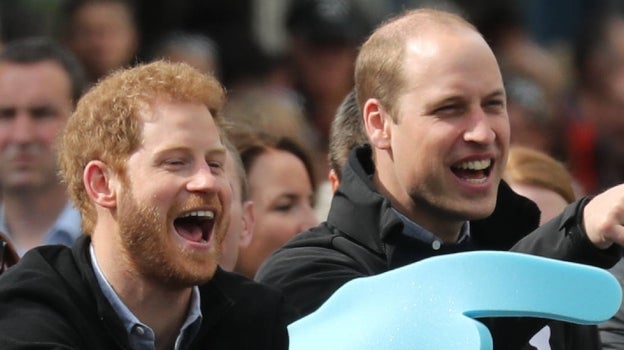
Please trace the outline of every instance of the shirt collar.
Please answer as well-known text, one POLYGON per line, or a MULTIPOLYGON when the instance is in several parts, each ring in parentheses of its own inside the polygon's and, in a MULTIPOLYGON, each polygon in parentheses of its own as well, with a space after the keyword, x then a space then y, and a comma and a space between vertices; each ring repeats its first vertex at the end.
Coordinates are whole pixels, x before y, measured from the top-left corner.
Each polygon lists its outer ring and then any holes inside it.
MULTIPOLYGON (((61 244, 69 246, 79 237, 82 232, 81 223, 81 219, 79 211, 68 201, 60 214, 54 223, 46 233, 44 237, 43 244, 61 244)), ((6 224, 5 213, 4 206, 0 204, 0 231, 4 232, 11 239, 11 233, 6 224)), ((25 250, 16 245, 17 252, 21 257, 25 252, 25 250)))
POLYGON ((4 204, 3 206, 0 202, 0 230, 8 236, 10 236, 8 229, 6 225, 5 215, 4 204))
MULTIPOLYGON (((97 280, 99 286, 103 293, 122 322, 130 341, 132 349, 155 349, 155 335, 152 329, 140 321, 128 308, 123 302, 106 279, 99 266, 91 243, 89 249, 92 264, 97 280)), ((186 349, 199 330, 202 318, 199 288, 195 285, 192 290, 189 310, 187 316, 176 339, 175 345, 175 349, 186 349)))
MULTIPOLYGON (((404 235, 418 240, 431 245, 434 250, 438 250, 444 243, 441 239, 432 233, 408 218, 397 210, 393 208, 392 209, 404 223, 403 234, 404 235)), ((466 242, 470 237, 470 225, 468 220, 461 227, 459 238, 455 244, 460 244, 466 242)))
POLYGON ((50 234, 55 231, 58 232, 62 231, 67 233, 72 241, 72 242, 79 237, 82 232, 80 212, 69 202, 68 202, 56 221, 48 234, 50 234))

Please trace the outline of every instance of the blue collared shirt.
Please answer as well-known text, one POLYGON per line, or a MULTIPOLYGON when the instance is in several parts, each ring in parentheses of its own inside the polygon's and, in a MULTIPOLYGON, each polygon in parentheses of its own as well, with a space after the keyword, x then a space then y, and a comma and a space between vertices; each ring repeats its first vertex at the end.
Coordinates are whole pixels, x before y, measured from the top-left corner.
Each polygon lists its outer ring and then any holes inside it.
MULTIPOLYGON (((82 233, 80 212, 69 202, 68 202, 55 222, 45 235, 44 237, 43 244, 61 244, 71 246, 73 243, 82 233)), ((11 233, 6 224, 4 206, 0 206, 0 230, 7 234, 10 239, 11 237, 11 233)), ((16 246, 17 253, 21 256, 27 251, 19 246, 16 246)))
MULTIPOLYGON (((122 322, 127 333, 130 345, 133 350, 155 350, 155 335, 152 329, 140 321, 128 308, 113 289, 104 276, 97 262, 92 244, 90 247, 90 254, 93 267, 100 288, 107 299, 122 322)), ((175 342, 175 350, 182 350, 188 348, 198 331, 201 325, 202 315, 200 305, 200 298, 199 289, 196 285, 192 290, 190 305, 188 314, 179 332, 175 342)))
MULTIPOLYGON (((421 226, 417 224, 395 209, 393 207, 392 209, 404 223, 403 234, 406 236, 414 238, 431 245, 433 250, 439 250, 444 243, 441 239, 421 226)), ((470 226, 467 220, 462 226, 459 238, 455 244, 460 244, 470 240, 470 226)))

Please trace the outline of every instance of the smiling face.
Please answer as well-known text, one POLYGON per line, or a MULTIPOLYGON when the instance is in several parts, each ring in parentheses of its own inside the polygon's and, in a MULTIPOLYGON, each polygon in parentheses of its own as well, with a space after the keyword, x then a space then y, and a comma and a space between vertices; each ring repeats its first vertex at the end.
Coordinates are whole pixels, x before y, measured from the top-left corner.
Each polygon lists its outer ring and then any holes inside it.
MULTIPOLYGON (((397 115, 390 116, 382 106, 380 114, 384 121, 375 137, 378 182, 397 208, 409 217, 441 237, 454 237, 463 221, 486 217, 493 211, 496 201, 497 188, 506 159, 509 137, 509 129, 502 78, 493 53, 478 33, 464 28, 432 30, 407 42, 403 69, 405 85, 396 102, 397 115)), ((369 100, 364 111, 375 112, 375 103, 369 100)), ((368 125, 369 136, 373 129, 368 125)))
POLYGON ((255 224, 251 244, 247 247, 241 249, 236 268, 236 271, 252 278, 262 262, 271 254, 295 235, 313 226, 318 223, 312 204, 313 193, 311 181, 304 164, 298 157, 287 151, 274 149, 270 149, 261 154, 253 162, 248 174, 250 199, 254 203, 255 224))
POLYGON ((220 253, 220 247, 227 229, 231 196, 231 189, 224 172, 226 153, 211 114, 205 106, 198 104, 161 102, 152 106, 153 115, 144 114, 143 141, 138 150, 131 154, 127 162, 126 179, 121 179, 117 212, 122 249, 131 265, 141 275, 173 287, 185 287, 203 283, 209 280, 214 273, 220 253))

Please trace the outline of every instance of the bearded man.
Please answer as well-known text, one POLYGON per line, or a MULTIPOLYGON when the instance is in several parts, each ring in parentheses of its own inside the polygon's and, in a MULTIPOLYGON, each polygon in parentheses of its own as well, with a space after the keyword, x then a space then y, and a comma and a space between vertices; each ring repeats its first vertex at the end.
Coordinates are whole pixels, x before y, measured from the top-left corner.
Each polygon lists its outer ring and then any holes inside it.
POLYGON ((59 147, 61 172, 72 199, 81 212, 84 235, 71 247, 51 246, 34 249, 0 278, 0 349, 14 349, 36 345, 45 348, 86 349, 288 349, 288 340, 285 320, 289 312, 279 292, 217 268, 221 247, 228 225, 231 190, 224 168, 228 154, 222 142, 218 121, 224 98, 223 89, 218 81, 184 64, 155 62, 115 73, 103 80, 83 97, 68 122, 59 147))

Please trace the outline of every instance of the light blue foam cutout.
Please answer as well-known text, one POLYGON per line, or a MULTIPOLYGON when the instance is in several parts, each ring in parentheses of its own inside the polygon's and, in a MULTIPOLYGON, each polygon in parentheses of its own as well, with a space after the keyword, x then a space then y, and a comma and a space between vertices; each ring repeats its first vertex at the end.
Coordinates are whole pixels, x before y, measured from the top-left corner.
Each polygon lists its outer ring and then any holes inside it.
POLYGON ((427 259, 382 274, 352 280, 340 288, 315 312, 289 325, 290 350, 436 349, 493 349, 492 340, 488 328, 471 317, 533 316, 586 324, 596 324, 605 321, 615 314, 621 304, 622 290, 616 279, 607 271, 594 267, 517 253, 488 251, 451 254, 427 259))

